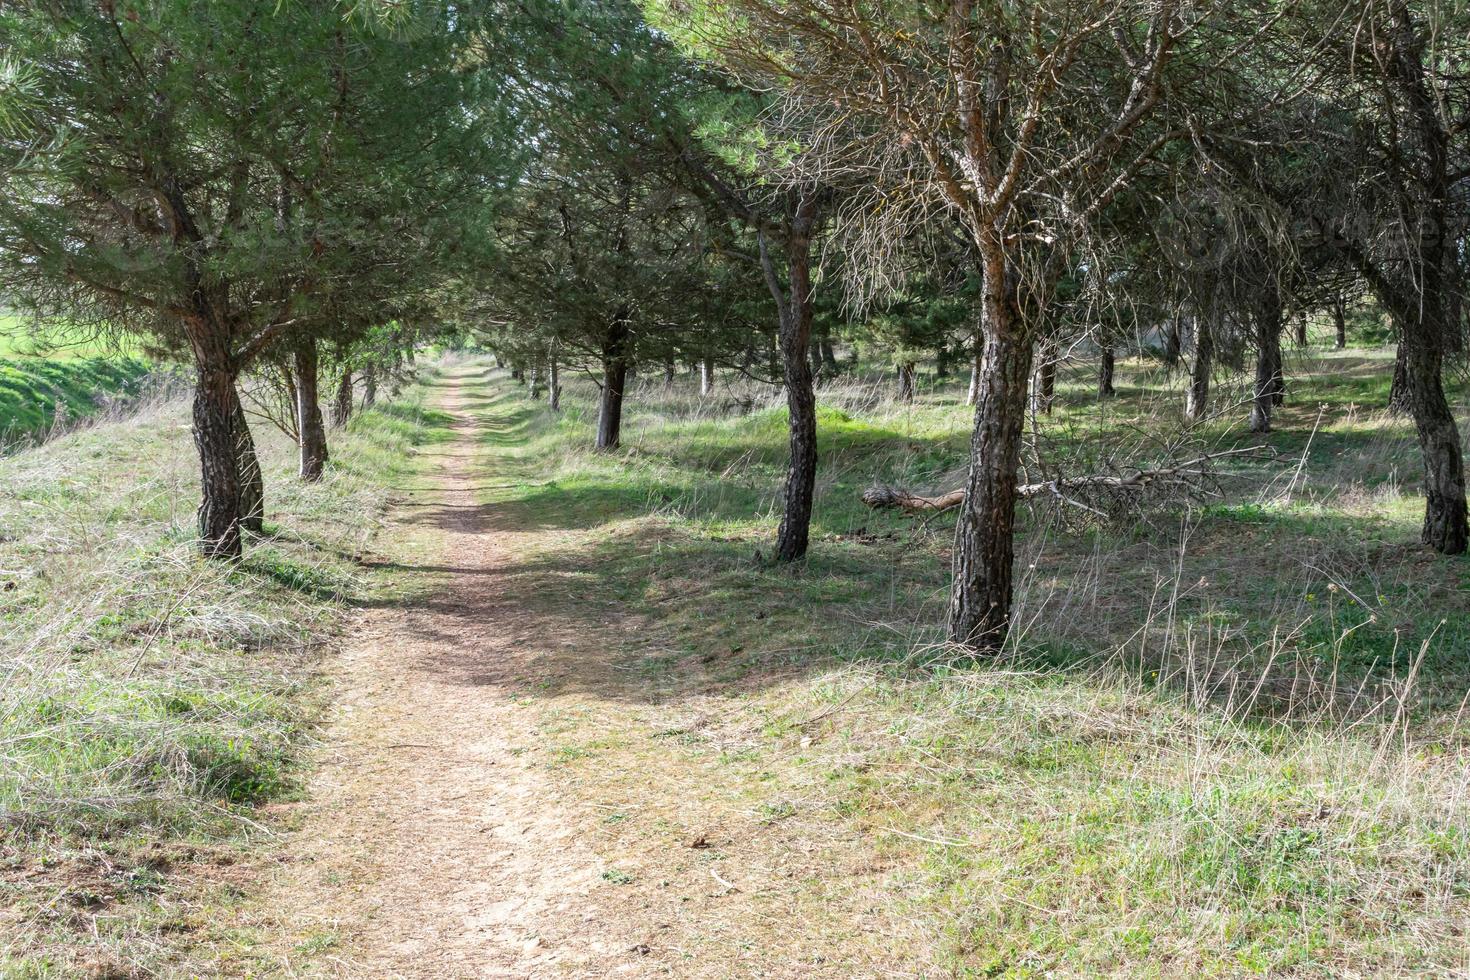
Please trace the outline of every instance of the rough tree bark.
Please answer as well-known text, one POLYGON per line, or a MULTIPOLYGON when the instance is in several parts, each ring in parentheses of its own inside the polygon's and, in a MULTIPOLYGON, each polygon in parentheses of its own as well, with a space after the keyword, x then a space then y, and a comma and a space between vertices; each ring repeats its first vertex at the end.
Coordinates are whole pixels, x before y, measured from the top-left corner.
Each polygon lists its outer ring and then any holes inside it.
POLYGON ((1189 382, 1186 394, 1185 416, 1191 423, 1203 419, 1208 409, 1209 393, 1213 366, 1214 348, 1213 334, 1209 320, 1198 316, 1194 318, 1193 341, 1193 359, 1190 366, 1189 382))
POLYGON ((548 353, 549 394, 548 399, 549 408, 554 412, 559 412, 561 408, 560 404, 561 392, 558 351, 554 342, 548 353))
POLYGON ((602 346, 603 381, 599 401, 599 410, 595 446, 597 451, 609 451, 619 447, 623 403, 628 374, 630 333, 626 311, 620 309, 608 327, 602 346))
POLYGON ((1272 411, 1274 406, 1281 404, 1284 397, 1284 382, 1282 374, 1281 339, 1284 324, 1281 306, 1274 296, 1263 293, 1255 310, 1257 355, 1250 425, 1251 433, 1269 433, 1272 429, 1272 411))
POLYGON ((300 453, 300 479, 314 483, 321 478, 328 456, 325 425, 319 397, 317 341, 309 337, 298 342, 293 352, 297 389, 296 405, 298 434, 300 453))
POLYGON ((224 332, 202 327, 191 332, 197 371, 192 411, 193 433, 201 464, 201 503, 197 515, 201 550, 207 558, 237 559, 242 555, 241 531, 241 493, 236 420, 241 411, 235 386, 236 374, 224 332))
POLYGON ((949 640, 977 652, 998 653, 1008 634, 1013 596, 1014 536, 1017 480, 1034 341, 1019 308, 1016 274, 1006 267, 1002 245, 990 241, 984 269, 984 329, 966 495, 956 527, 948 627, 949 640))
POLYGON ((347 424, 352 414, 354 394, 352 369, 350 364, 344 364, 332 405, 332 424, 339 428, 347 424))
POLYGON ((1408 378, 1408 399, 1423 457, 1426 505, 1420 540, 1446 555, 1464 553, 1470 541, 1470 523, 1467 519, 1466 481, 1460 435, 1442 386, 1442 355, 1437 344, 1406 344, 1404 346, 1408 378))
POLYGON ((1115 352, 1113 347, 1109 345, 1104 345, 1101 350, 1098 379, 1098 394, 1100 398, 1112 397, 1116 395, 1114 384, 1115 364, 1115 352))
POLYGON ((1169 319, 1165 327, 1163 339, 1163 354, 1165 365, 1171 369, 1176 368, 1180 360, 1182 349, 1181 324, 1180 316, 1176 315, 1169 319))
POLYGON ((362 373, 363 383, 362 410, 372 409, 376 401, 377 393, 377 375, 376 366, 370 361, 364 367, 362 373))
POLYGON ((1410 413, 1413 407, 1410 390, 1410 378, 1406 345, 1401 341, 1396 348, 1395 360, 1387 406, 1392 413, 1410 413))
POLYGON ((1039 362, 1036 368, 1032 396, 1032 410, 1039 414, 1050 415, 1054 406, 1057 363, 1059 354, 1057 345, 1050 341, 1043 341, 1037 358, 1039 362))
POLYGON ((813 296, 811 276, 811 242, 818 220, 818 205, 814 192, 802 193, 791 207, 782 233, 788 280, 783 289, 763 233, 759 236, 762 265, 767 285, 778 306, 781 361, 788 406, 790 459, 785 487, 783 515, 778 531, 774 557, 779 562, 794 562, 807 554, 817 461, 815 397, 808 354, 813 316, 813 296))
POLYGON ((264 505, 263 476, 246 415, 238 394, 238 390, 234 390, 234 417, 237 470, 240 487, 240 524, 243 529, 256 534, 263 533, 264 505))

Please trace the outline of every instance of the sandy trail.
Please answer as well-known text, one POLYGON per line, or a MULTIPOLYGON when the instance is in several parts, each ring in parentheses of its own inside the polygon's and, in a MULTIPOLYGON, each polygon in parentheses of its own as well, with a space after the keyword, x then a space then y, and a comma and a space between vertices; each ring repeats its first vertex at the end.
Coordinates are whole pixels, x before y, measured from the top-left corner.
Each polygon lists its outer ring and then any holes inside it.
POLYGON ((270 904, 293 917, 285 925, 305 959, 315 946, 334 946, 319 961, 350 975, 422 977, 528 976, 559 967, 579 973, 627 952, 612 943, 588 894, 598 881, 600 863, 560 812, 545 775, 525 756, 524 716, 501 686, 514 677, 525 656, 526 625, 507 604, 495 571, 504 561, 506 532, 493 531, 474 488, 485 481, 482 440, 487 423, 468 411, 464 374, 451 375, 438 407, 454 415, 454 442, 434 448, 424 483, 392 515, 403 530, 394 551, 419 554, 446 579, 426 602, 365 609, 352 627, 334 681, 342 693, 304 829, 295 837, 297 854, 270 904))

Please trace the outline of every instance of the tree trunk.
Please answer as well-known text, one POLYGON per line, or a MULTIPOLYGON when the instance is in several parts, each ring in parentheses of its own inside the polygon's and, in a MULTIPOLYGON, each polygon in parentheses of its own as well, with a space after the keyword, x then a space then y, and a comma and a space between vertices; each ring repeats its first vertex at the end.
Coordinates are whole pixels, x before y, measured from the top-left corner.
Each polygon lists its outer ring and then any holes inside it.
MULTIPOLYGON (((201 465, 201 503, 197 514, 201 552, 208 558, 238 559, 242 555, 241 530, 241 493, 236 418, 240 410, 233 371, 216 363, 199 365, 193 404, 193 434, 201 465)), ((203 360, 199 355, 201 344, 196 341, 196 359, 203 360)), ((228 363, 228 354, 219 358, 228 363)))
POLYGON ((823 367, 831 375, 838 374, 839 366, 835 356, 835 349, 830 337, 830 333, 825 332, 819 341, 820 350, 823 367))
POLYGON ((1101 351, 1098 380, 1098 394, 1100 398, 1113 397, 1116 393, 1114 385, 1115 363, 1115 352, 1113 346, 1104 346, 1101 351))
POLYGON ((950 641, 977 652, 998 653, 1006 641, 1011 616, 1016 492, 1029 381, 1033 356, 1033 341, 1025 330, 1018 305, 1015 274, 1006 270, 1004 257, 987 256, 984 285, 986 319, 965 498, 956 527, 948 627, 950 641))
POLYGON ((1182 348, 1181 325, 1181 318, 1177 314, 1170 318, 1165 328, 1163 340, 1164 344, 1163 350, 1164 362, 1171 370, 1177 367, 1180 360, 1182 348))
POLYGON ((1274 406, 1281 404, 1284 398, 1284 384, 1282 375, 1281 342, 1283 319, 1279 303, 1268 297, 1263 299, 1255 312, 1257 353, 1250 427, 1252 433, 1262 434, 1272 432, 1272 411, 1274 406))
POLYGON ((363 384, 362 409, 366 410, 372 408, 376 402, 377 390, 377 376, 376 367, 372 362, 368 362, 364 367, 362 374, 363 384))
POLYGON ((1443 554, 1459 554, 1466 551, 1470 530, 1467 526, 1466 480, 1460 435, 1442 386, 1442 355, 1434 344, 1401 344, 1407 371, 1407 394, 1423 457, 1426 504, 1421 540, 1443 554))
POLYGON ((539 400, 542 394, 541 371, 541 363, 539 359, 531 366, 529 381, 529 395, 532 400, 539 400))
POLYGON ((294 353, 294 359, 297 389, 297 421, 300 452, 300 479, 314 483, 321 478, 328 455, 325 426, 319 400, 317 343, 314 338, 306 338, 298 344, 294 353))
POLYGON ((549 408, 554 412, 560 412, 561 388, 559 370, 558 352, 554 342, 548 354, 549 376, 549 408))
POLYGON ((332 422, 335 427, 344 427, 350 419, 353 409, 353 377, 350 364, 344 364, 341 376, 332 407, 332 422))
POLYGON ((966 404, 973 407, 977 401, 980 383, 984 350, 984 339, 983 332, 977 330, 973 339, 974 349, 967 395, 966 404))
POLYGON ((1210 323, 1207 319, 1196 317, 1194 321, 1194 356, 1190 368, 1189 383, 1186 394, 1185 414, 1188 421, 1195 422, 1202 420, 1208 409, 1209 391, 1213 365, 1214 343, 1210 323))
POLYGON ((1054 405, 1057 362, 1059 354, 1057 346, 1054 341, 1043 341, 1040 350, 1032 394, 1032 410, 1039 414, 1050 415, 1054 405))
POLYGON ((676 374, 676 367, 674 358, 672 354, 667 354, 664 359, 663 369, 663 377, 665 388, 671 388, 674 386, 676 374))
POLYGON ((1340 296, 1333 303, 1333 314, 1335 330, 1335 347, 1340 350, 1345 348, 1346 344, 1345 302, 1340 296))
POLYGON ((915 397, 916 377, 916 366, 914 362, 906 362, 898 366, 898 397, 901 402, 912 403, 915 397))
POLYGON ((1412 413, 1413 405, 1410 390, 1410 377, 1405 343, 1401 341, 1397 347, 1388 403, 1389 411, 1396 413, 1412 413))
POLYGON ((714 364, 711 358, 706 357, 701 359, 699 363, 699 392, 702 397, 707 397, 712 394, 714 383, 714 364))
POLYGON ((629 330, 625 313, 620 311, 609 328, 602 346, 603 384, 600 394, 595 449, 599 451, 609 451, 619 447, 623 404, 628 372, 628 353, 629 330))
POLYGON ((263 534, 264 501, 262 472, 246 415, 236 389, 232 384, 237 470, 240 489, 240 524, 243 529, 256 534, 263 534))
POLYGON ((1296 321, 1296 336, 1295 338, 1297 346, 1304 348, 1308 346, 1308 325, 1306 313, 1298 313, 1296 321))
POLYGON ((819 213, 815 199, 805 195, 795 203, 785 235, 784 247, 787 267, 787 284, 783 292, 762 234, 760 241, 763 271, 780 314, 779 334, 782 370, 787 398, 790 460, 785 486, 783 515, 778 530, 774 558, 781 563, 799 560, 807 553, 817 463, 815 394, 808 355, 813 317, 813 297, 811 275, 811 239, 819 213))

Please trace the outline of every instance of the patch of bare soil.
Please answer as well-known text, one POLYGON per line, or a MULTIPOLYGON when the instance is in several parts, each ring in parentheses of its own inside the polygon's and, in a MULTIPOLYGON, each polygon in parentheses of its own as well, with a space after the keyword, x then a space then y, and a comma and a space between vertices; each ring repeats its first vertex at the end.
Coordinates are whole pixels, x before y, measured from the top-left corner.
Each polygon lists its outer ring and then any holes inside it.
POLYGON ((508 451, 510 416, 486 397, 477 370, 461 366, 444 379, 439 407, 455 415, 455 441, 428 449, 430 476, 396 506, 384 543, 396 563, 428 570, 437 584, 428 595, 361 611, 332 681, 337 705, 311 792, 249 926, 265 943, 251 971, 361 977, 726 976, 893 976, 879 961, 909 958, 881 953, 888 925, 870 913, 869 888, 887 871, 863 840, 813 836, 806 823, 784 819, 799 803, 752 804, 769 774, 730 762, 729 702, 692 690, 678 700, 625 664, 637 659, 642 624, 578 586, 577 529, 511 520, 481 497, 508 451))

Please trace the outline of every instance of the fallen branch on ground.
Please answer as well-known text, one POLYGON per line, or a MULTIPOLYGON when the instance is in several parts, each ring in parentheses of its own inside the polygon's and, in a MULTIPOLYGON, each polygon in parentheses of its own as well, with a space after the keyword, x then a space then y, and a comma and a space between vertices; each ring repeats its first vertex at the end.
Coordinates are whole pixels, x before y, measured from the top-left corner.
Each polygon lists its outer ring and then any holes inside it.
MULTIPOLYGON (((1133 468, 1115 473, 1070 477, 1019 485, 1016 491, 1018 498, 1023 500, 1051 498, 1059 503, 1099 517, 1106 517, 1124 507, 1135 506, 1147 497, 1175 495, 1192 499, 1212 495, 1217 474, 1212 468, 1213 462, 1230 457, 1274 459, 1267 446, 1258 445, 1202 455, 1173 465, 1150 468, 1133 468)), ((923 496, 901 488, 878 484, 862 492, 862 502, 875 509, 895 508, 913 513, 937 513, 955 508, 964 501, 964 488, 933 496, 923 496)))

